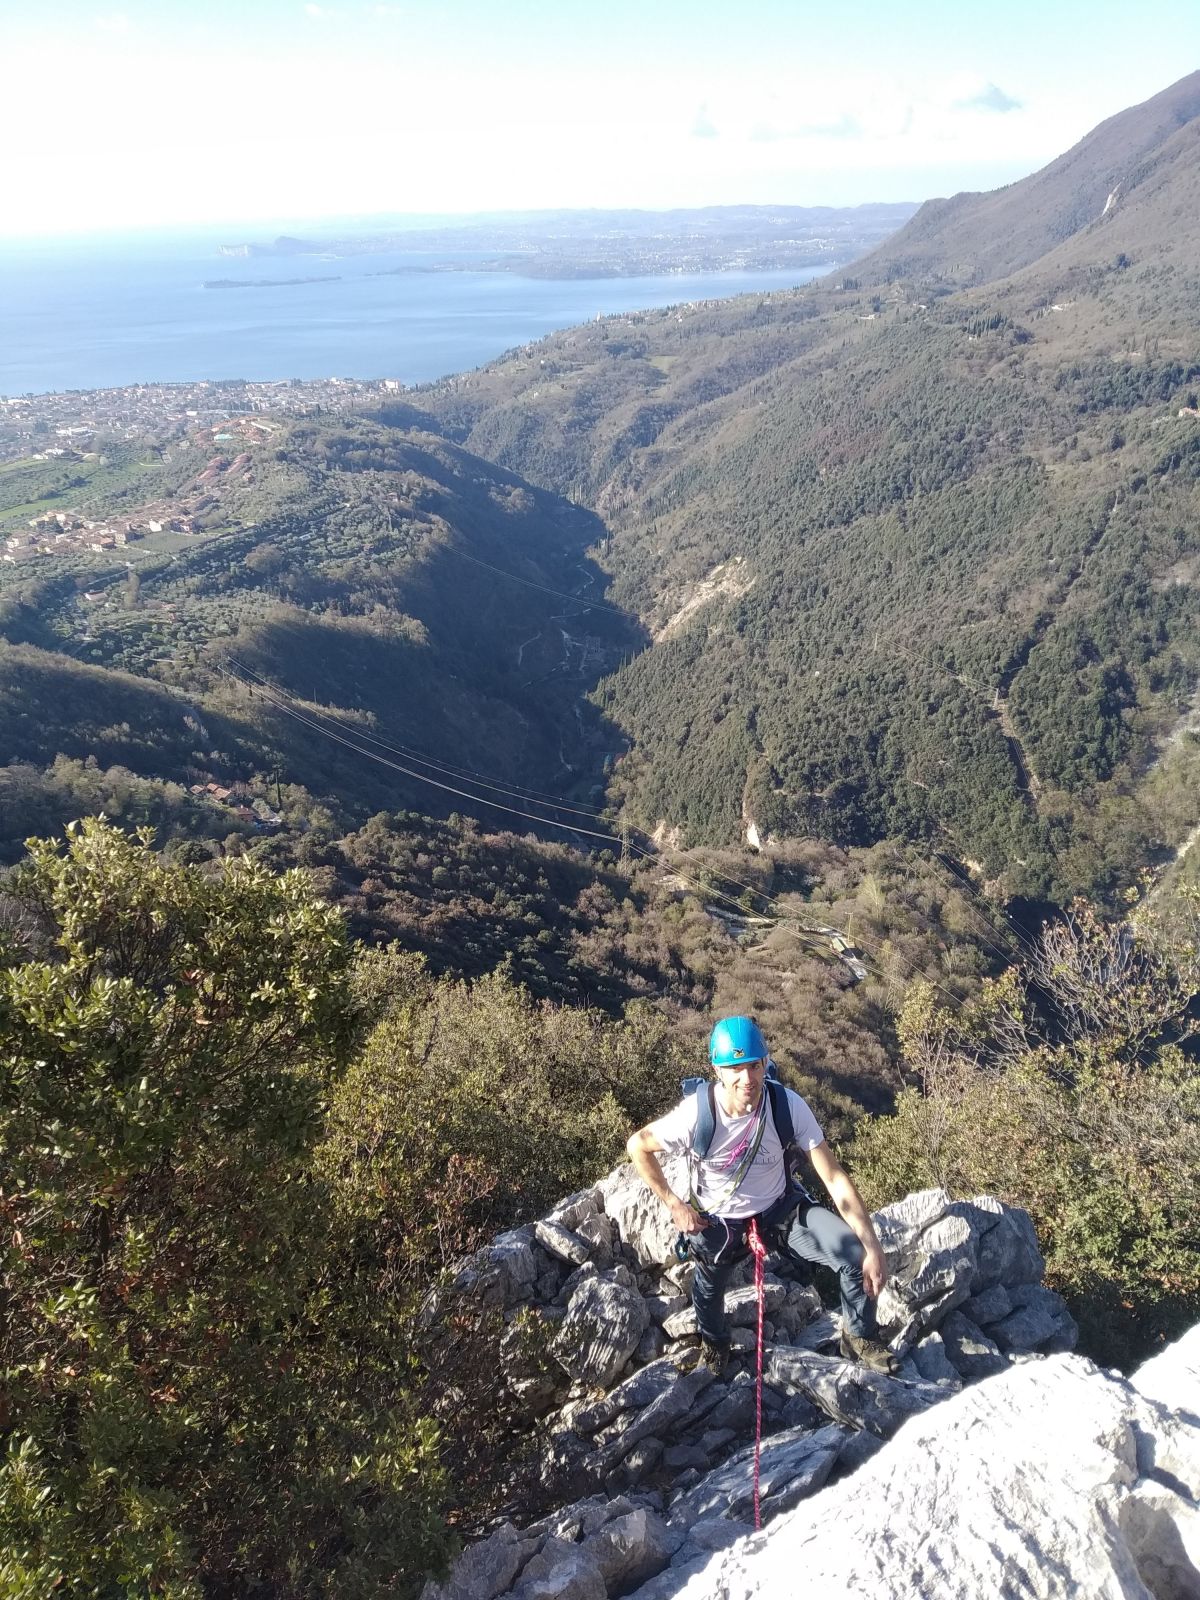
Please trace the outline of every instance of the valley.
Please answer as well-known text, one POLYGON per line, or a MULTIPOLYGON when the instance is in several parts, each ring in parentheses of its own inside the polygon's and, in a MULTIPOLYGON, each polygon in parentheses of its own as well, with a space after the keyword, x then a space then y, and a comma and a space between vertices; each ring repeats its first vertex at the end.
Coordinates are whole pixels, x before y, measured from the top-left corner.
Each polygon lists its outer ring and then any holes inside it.
MULTIPOLYGON (((465 446, 593 507, 606 523, 602 561, 615 595, 655 631, 655 643, 601 683, 596 701, 632 738, 640 759, 621 768, 619 795, 643 827, 664 820, 694 840, 731 843, 752 819, 760 837, 814 832, 850 845, 915 831, 981 863, 1003 892, 1055 898, 1116 891, 1125 871, 1168 859, 1179 838, 1164 783, 1146 784, 1168 731, 1189 702, 1199 669, 1195 586, 1167 580, 1194 557, 1199 438, 1188 402, 1200 371, 1191 238, 1196 75, 1099 129, 1059 163, 992 197, 933 203, 853 270, 789 294, 645 313, 555 335, 538 348, 426 391, 422 401, 465 446), (715 574, 737 570, 736 589, 701 603, 715 574), (1064 203, 1060 168, 1098 203, 1064 203), (1026 198, 1038 225, 1019 235, 1008 224, 1026 198), (1120 158, 1136 173, 1107 207, 1120 158)), ((1170 753, 1177 794, 1194 782, 1192 745, 1170 753)))
MULTIPOLYGON (((1197 1319, 1200 924, 1200 73, 1105 122, 1045 169, 999 190, 833 217, 759 206, 667 215, 512 213, 482 242, 494 278, 586 282, 676 260, 844 263, 812 283, 592 315, 451 378, 157 383, 6 400, 0 414, 0 1594, 163 1595, 175 1600, 433 1600, 452 1561, 467 1592, 542 1594, 576 1563, 592 1513, 652 1531, 756 1447, 755 1343, 766 1363, 765 1511, 783 1517, 821 1472, 856 1473, 899 1418, 974 1377, 973 1418, 1020 1373, 1047 1387, 1073 1344, 1102 1367, 1131 1369, 1197 1319), (707 1061, 714 1018, 752 1018, 878 1220, 881 1349, 845 1343, 817 1287, 766 1274, 742 1289, 730 1372, 669 1360, 692 1325, 676 1228, 631 1168, 604 1179, 707 1061)), ((399 285, 354 223, 323 243, 343 260, 329 285, 276 267, 320 240, 231 241, 223 317, 288 298, 327 337, 311 300, 361 278, 381 303, 399 285)), ((430 219, 428 279, 468 279, 471 239, 430 219)), ((584 1574, 589 1597, 633 1589, 627 1546, 584 1574)), ((955 114, 1005 116, 1021 103, 991 83, 955 114)), ((729 1530, 704 1519, 686 1548, 698 1568, 729 1530)), ((676 1593, 664 1543, 653 1593, 676 1593)), ((848 1190, 809 1152, 839 1210, 848 1190)), ((704 107, 687 140, 718 137, 704 107)), ((757 120, 747 144, 787 142, 757 120)))
MULTIPOLYGON (((1187 239, 1157 228, 1140 258, 1057 291, 1072 320, 1046 316, 1048 260, 1079 250, 1080 228, 1126 229, 1128 213, 1174 203, 1176 129, 1193 90, 1185 79, 1156 111, 1128 112, 1130 141, 1151 174, 1063 240, 1033 235, 999 282, 915 263, 966 211, 932 203, 850 274, 787 292, 612 316, 547 338, 479 371, 399 395, 393 385, 220 386, 138 389, 127 405, 73 401, 80 420, 39 420, 41 401, 11 410, 5 435, 16 455, 0 482, 0 531, 16 544, 0 574, 11 759, 42 768, 59 756, 195 792, 216 784, 264 805, 286 782, 328 838, 397 808, 445 818, 457 806, 491 827, 521 821, 576 848, 664 857, 711 848, 744 880, 748 840, 770 860, 807 835, 859 853, 901 838, 926 861, 939 851, 971 867, 996 899, 1118 895, 1147 865, 1169 866, 1195 823, 1188 800, 1198 759, 1185 716, 1200 671, 1193 583, 1195 556, 1196 432, 1185 402, 1200 370, 1183 294, 1170 275, 1187 239), (97 705, 96 717, 30 721, 17 707, 36 682, 38 695, 97 705), (74 461, 32 448, 51 428, 75 438, 74 461), (114 541, 38 532, 76 517, 114 541), (170 703, 180 736, 136 730, 170 703), (1135 305, 1150 349, 1131 356, 1124 335, 1135 305), (1169 298, 1146 320, 1145 283, 1169 298)), ((1112 129, 1086 139, 1072 170, 1111 159, 1112 129)), ((975 260, 987 261, 988 202, 977 200, 975 260)), ((1056 193, 1050 171, 1025 181, 1033 194, 1056 193)), ((7 833, 12 851, 25 825, 17 807, 7 833)))

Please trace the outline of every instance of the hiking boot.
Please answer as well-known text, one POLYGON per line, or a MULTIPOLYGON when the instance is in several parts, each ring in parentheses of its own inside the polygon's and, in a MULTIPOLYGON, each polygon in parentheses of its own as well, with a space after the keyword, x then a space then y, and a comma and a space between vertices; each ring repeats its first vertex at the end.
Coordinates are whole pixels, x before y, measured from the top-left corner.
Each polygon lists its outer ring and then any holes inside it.
POLYGON ((697 1365, 705 1367, 716 1379, 723 1375, 729 1359, 731 1345, 727 1342, 720 1344, 701 1338, 699 1358, 697 1365))
POLYGON ((688 1373, 704 1366, 714 1377, 721 1377, 729 1360, 730 1344, 718 1344, 702 1337, 675 1352, 671 1358, 673 1364, 680 1373, 688 1373))
POLYGON ((897 1372, 899 1362, 889 1347, 877 1338, 855 1335, 843 1330, 840 1337, 840 1351, 843 1358, 860 1363, 873 1370, 889 1374, 897 1372))
POLYGON ((710 1339, 701 1339, 696 1366, 706 1366, 714 1378, 719 1378, 730 1361, 730 1347, 727 1340, 724 1344, 716 1344, 710 1339))

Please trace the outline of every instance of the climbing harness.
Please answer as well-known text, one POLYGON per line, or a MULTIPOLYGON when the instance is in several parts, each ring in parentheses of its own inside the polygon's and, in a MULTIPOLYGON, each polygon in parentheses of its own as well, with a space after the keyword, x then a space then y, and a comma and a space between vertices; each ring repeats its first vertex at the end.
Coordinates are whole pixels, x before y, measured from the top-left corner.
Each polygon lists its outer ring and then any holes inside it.
POLYGON ((753 1475, 754 1526, 756 1531, 761 1530, 760 1487, 760 1468, 762 1425, 764 1338, 765 1265, 767 1250, 758 1228, 757 1218, 751 1218, 747 1231, 747 1242, 754 1258, 754 1278, 757 1309, 756 1417, 753 1475))

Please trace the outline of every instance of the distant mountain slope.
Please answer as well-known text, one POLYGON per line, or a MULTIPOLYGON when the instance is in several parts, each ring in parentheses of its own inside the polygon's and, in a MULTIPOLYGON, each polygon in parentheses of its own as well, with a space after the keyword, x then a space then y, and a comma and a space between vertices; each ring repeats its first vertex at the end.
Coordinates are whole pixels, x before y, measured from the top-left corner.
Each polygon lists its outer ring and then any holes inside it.
MULTIPOLYGON (((429 430, 408 407, 396 419, 297 422, 265 438, 248 422, 195 432, 183 448, 113 458, 88 520, 160 529, 118 549, 92 551, 84 537, 0 568, 0 730, 5 759, 46 765, 57 755, 123 765, 142 777, 229 782, 265 773, 301 785, 352 821, 386 805, 461 810, 465 801, 347 749, 324 722, 403 767, 406 749, 507 782, 562 793, 596 781, 606 749, 599 719, 578 716, 579 699, 638 637, 615 608, 590 606, 604 582, 584 553, 600 528, 593 516, 475 457, 429 430), (197 530, 172 534, 169 522, 197 530)), ((2 489, 55 511, 62 469, 47 461, 9 475, 2 489)), ((7 525, 25 529, 29 510, 16 506, 7 525)), ((63 493, 76 498, 89 487, 73 480, 63 493)))
MULTIPOLYGON (((956 286, 969 286, 1007 277, 1041 258, 1116 208, 1128 209, 1137 191, 1147 186, 1160 195, 1159 168, 1186 153, 1195 159, 1195 120, 1200 117, 1200 74, 1198 70, 1142 104, 1107 119, 1065 154, 1027 178, 991 193, 967 193, 927 202, 904 228, 853 267, 854 276, 871 285, 902 278, 939 279, 956 286), (1190 137, 1180 146, 1176 136, 1191 123, 1190 137)), ((1168 214, 1140 233, 1141 242, 1160 239, 1168 227, 1185 219, 1168 214)), ((1138 196, 1144 224, 1146 194, 1138 196)))
POLYGON ((616 783, 641 822, 680 825, 691 839, 730 840, 748 827, 861 842, 905 831, 931 834, 1025 892, 1107 888, 1179 831, 1189 779, 1153 763, 1160 742, 1186 709, 1200 670, 1200 418, 1193 409, 1200 380, 1200 207, 1195 205, 1197 121, 1178 124, 1198 93, 1195 79, 1099 131, 1081 171, 1098 190, 1119 168, 1124 187, 1104 220, 1087 196, 1070 203, 1070 176, 1027 181, 1034 208, 982 241, 1024 231, 1025 244, 979 270, 1012 275, 950 294, 945 276, 867 287, 819 287, 615 318, 563 333, 422 397, 470 449, 594 506, 608 525, 601 554, 619 598, 638 612, 658 641, 604 684, 601 704, 635 741, 616 783))

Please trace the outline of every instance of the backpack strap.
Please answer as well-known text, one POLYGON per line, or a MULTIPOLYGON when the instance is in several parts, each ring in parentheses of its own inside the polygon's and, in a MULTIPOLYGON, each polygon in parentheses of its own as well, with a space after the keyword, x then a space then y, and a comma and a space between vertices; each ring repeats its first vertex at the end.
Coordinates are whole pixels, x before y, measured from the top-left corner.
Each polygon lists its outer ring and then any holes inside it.
POLYGON ((696 1091, 697 1099, 697 1118, 692 1140, 692 1156, 698 1163, 708 1155, 715 1132, 716 1123, 715 1100, 715 1085, 712 1080, 702 1080, 696 1091))
POLYGON ((801 1161, 806 1152, 796 1142, 793 1121, 785 1085, 774 1076, 769 1076, 766 1082, 772 1116, 782 1149, 787 1183, 785 1198, 790 1196, 793 1206, 797 1201, 807 1205, 821 1204, 814 1197, 808 1185, 801 1176, 801 1161))
POLYGON ((688 1157, 689 1204, 696 1205, 701 1171, 701 1163, 707 1155, 714 1136, 716 1123, 715 1102, 715 1085, 711 1079, 691 1080, 695 1086, 691 1091, 696 1096, 696 1120, 688 1157))
MULTIPOLYGON (((713 1080, 705 1078, 684 1079, 682 1086, 685 1092, 697 1096, 697 1113, 690 1146, 690 1158, 697 1164, 707 1156, 715 1133, 716 1122, 715 1103, 715 1085, 713 1080)), ((790 1155, 795 1142, 792 1118, 786 1088, 778 1078, 772 1075, 767 1077, 765 1086, 769 1096, 770 1109, 774 1126, 786 1156, 790 1155)))
POLYGON ((766 1080, 766 1088, 769 1095, 772 1118, 786 1159, 793 1153, 795 1143, 794 1128, 786 1088, 782 1082, 773 1077, 766 1080))
POLYGON ((697 1096, 697 1120, 692 1132, 689 1156, 691 1160, 699 1160, 707 1156, 715 1131, 716 1118, 714 1097, 715 1085, 709 1077, 691 1076, 681 1080, 681 1091, 685 1097, 697 1096))
MULTIPOLYGON (((715 1084, 711 1078, 688 1078, 681 1085, 685 1092, 696 1096, 697 1103, 696 1116, 688 1158, 690 1200, 694 1200, 697 1191, 701 1163, 708 1154, 716 1130, 715 1084)), ((795 1172, 801 1153, 796 1145, 793 1122, 786 1087, 775 1074, 774 1063, 770 1061, 765 1083, 772 1121, 782 1149, 789 1188, 807 1196, 808 1190, 796 1179, 795 1172)))

